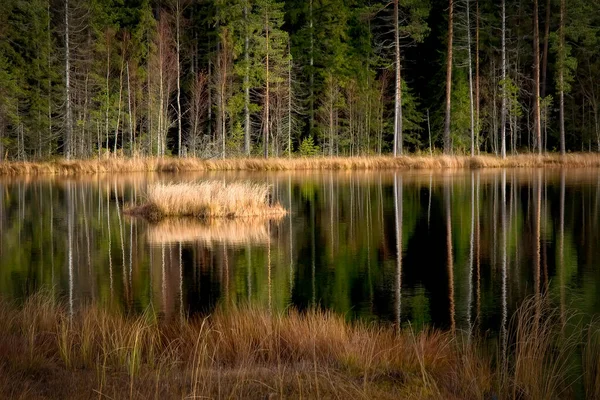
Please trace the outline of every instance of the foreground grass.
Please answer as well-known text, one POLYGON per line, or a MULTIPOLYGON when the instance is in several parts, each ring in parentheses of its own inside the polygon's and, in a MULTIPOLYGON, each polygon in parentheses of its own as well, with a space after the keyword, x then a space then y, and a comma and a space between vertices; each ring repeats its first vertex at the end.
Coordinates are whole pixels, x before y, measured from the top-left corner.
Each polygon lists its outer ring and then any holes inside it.
POLYGON ((279 203, 271 204, 269 200, 270 186, 266 184, 247 182, 226 182, 210 180, 197 183, 162 183, 152 184, 148 187, 146 195, 146 203, 140 206, 129 207, 125 212, 131 215, 144 217, 152 221, 157 221, 170 217, 191 217, 203 219, 214 218, 257 217, 282 216, 287 212, 279 203))
POLYGON ((410 155, 395 158, 390 156, 348 157, 282 158, 263 159, 253 158, 243 158, 206 160, 193 158, 108 158, 70 161, 58 160, 47 162, 0 162, 0 175, 78 175, 114 172, 171 172, 194 171, 267 171, 304 170, 339 170, 414 169, 487 168, 538 167, 559 166, 580 167, 600 167, 600 153, 572 153, 564 156, 557 154, 539 155, 529 154, 510 156, 504 159, 491 155, 483 155, 474 157, 466 156, 447 156, 443 155, 429 156, 410 155))
POLYGON ((599 329, 591 328, 568 335, 557 313, 551 311, 535 316, 544 306, 530 301, 517 313, 506 353, 491 349, 482 342, 446 332, 427 330, 416 333, 409 328, 398 332, 393 327, 351 323, 331 313, 316 311, 301 313, 292 310, 284 315, 275 315, 253 308, 245 308, 216 313, 204 319, 160 321, 151 313, 129 318, 111 314, 94 307, 83 308, 73 315, 45 294, 31 297, 22 308, 3 302, 0 307, 0 398, 112 398, 358 398, 434 398, 457 399, 506 398, 533 399, 572 398, 578 383, 589 397, 598 393, 600 362, 599 329), (572 361, 576 348, 582 348, 583 375, 575 372, 572 361))

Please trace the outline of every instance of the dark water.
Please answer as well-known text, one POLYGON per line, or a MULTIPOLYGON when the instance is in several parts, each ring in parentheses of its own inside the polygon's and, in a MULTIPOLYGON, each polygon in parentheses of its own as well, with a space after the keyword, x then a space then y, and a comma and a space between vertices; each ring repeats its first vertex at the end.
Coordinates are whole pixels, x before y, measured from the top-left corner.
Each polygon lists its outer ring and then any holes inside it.
POLYGON ((600 312, 600 170, 549 170, 438 172, 324 172, 193 175, 131 175, 76 179, 0 180, 0 295, 20 300, 46 286, 76 309, 80 304, 93 302, 116 311, 139 313, 151 306, 165 317, 210 313, 214 308, 246 303, 281 311, 290 305, 302 309, 318 306, 355 318, 416 325, 431 324, 439 327, 499 331, 525 297, 547 293, 558 302, 592 316, 600 312), (147 183, 158 181, 191 181, 206 179, 248 179, 273 184, 273 196, 291 212, 278 223, 230 222, 207 226, 196 222, 176 221, 156 226, 122 215, 124 205, 142 201, 147 183))

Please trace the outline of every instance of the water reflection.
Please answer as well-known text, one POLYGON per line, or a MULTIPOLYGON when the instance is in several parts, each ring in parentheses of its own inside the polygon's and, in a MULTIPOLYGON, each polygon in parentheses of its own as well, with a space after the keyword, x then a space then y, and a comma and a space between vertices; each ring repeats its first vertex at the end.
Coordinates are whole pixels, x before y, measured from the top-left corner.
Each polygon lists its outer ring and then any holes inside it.
POLYGON ((386 320, 398 326, 410 323, 418 327, 431 323, 442 328, 497 332, 506 347, 506 330, 513 311, 526 296, 550 293, 560 303, 563 316, 570 302, 589 315, 600 312, 597 289, 600 285, 599 258, 600 179, 598 170, 553 170, 462 171, 458 172, 351 172, 183 175, 135 175, 74 180, 42 179, 0 181, 0 294, 19 300, 47 285, 68 301, 70 312, 83 302, 94 302, 111 309, 136 313, 151 306, 166 318, 182 317, 247 302, 278 312, 291 305, 299 308, 324 307, 354 318, 386 320), (211 221, 171 220, 152 225, 138 219, 123 216, 122 211, 128 204, 139 204, 149 182, 206 179, 250 179, 272 184, 274 197, 288 208, 289 214, 278 221, 211 221))

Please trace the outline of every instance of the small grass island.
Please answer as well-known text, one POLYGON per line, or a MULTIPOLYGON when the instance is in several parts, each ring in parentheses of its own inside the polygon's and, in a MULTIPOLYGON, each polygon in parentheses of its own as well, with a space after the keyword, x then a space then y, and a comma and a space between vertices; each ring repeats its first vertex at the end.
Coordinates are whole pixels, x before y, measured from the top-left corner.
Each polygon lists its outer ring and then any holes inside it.
POLYGON ((287 211, 278 202, 272 203, 270 199, 270 186, 265 184, 246 182, 226 182, 212 180, 198 183, 160 183, 149 185, 146 196, 146 203, 138 206, 127 207, 124 212, 129 215, 142 217, 152 222, 157 222, 170 217, 191 217, 201 219, 221 218, 274 217, 284 215, 287 211))

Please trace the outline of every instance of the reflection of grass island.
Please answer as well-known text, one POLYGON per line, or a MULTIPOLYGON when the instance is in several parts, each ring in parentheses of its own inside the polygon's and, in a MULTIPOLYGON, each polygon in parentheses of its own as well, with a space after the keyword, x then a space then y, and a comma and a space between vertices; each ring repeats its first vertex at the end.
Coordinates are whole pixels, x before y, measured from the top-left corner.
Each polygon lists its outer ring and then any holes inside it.
POLYGON ((139 216, 155 222, 168 217, 192 217, 204 219, 213 218, 264 217, 283 215, 287 211, 278 203, 269 202, 270 185, 246 182, 237 182, 225 183, 221 181, 206 181, 198 183, 154 184, 149 186, 146 197, 148 202, 139 206, 131 207, 125 210, 128 215, 139 216))
POLYGON ((204 220, 200 220, 193 218, 168 218, 156 223, 149 224, 147 232, 148 243, 159 244, 199 242, 208 244, 219 243, 234 244, 247 243, 261 245, 269 242, 269 232, 268 227, 269 221, 278 220, 283 217, 282 213, 271 217, 254 217, 230 219, 226 218, 212 218, 204 220))

